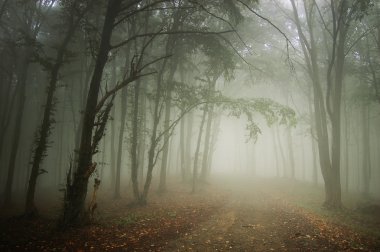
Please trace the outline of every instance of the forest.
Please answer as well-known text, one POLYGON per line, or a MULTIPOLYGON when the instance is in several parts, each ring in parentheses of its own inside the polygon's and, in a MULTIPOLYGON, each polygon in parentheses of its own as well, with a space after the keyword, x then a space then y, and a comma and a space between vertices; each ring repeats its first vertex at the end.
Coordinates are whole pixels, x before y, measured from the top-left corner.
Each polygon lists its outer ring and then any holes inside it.
POLYGON ((375 0, 46 0, 0 0, 0 251, 380 251, 380 154, 380 71, 380 2, 375 0))

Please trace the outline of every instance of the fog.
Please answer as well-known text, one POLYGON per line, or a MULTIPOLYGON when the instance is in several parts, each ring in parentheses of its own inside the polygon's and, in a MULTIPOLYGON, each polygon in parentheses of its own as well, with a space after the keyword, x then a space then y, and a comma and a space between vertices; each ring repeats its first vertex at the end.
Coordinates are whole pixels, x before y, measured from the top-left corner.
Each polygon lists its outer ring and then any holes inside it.
MULTIPOLYGON (((24 221, 32 220, 42 226, 80 229, 85 223, 106 228, 120 218, 127 218, 128 225, 122 227, 129 243, 138 242, 130 248, 118 239, 116 247, 94 244, 90 246, 100 251, 116 249, 170 251, 204 250, 193 244, 207 243, 207 249, 244 251, 293 250, 310 248, 304 243, 280 243, 297 237, 312 238, 311 230, 319 230, 322 222, 336 218, 361 238, 360 227, 370 233, 358 246, 369 251, 378 248, 378 216, 380 197, 380 134, 378 130, 380 125, 380 6, 378 1, 341 0, 337 1, 278 0, 262 1, 189 1, 183 0, 163 1, 95 0, 63 1, 59 0, 11 1, 0 1, 0 217, 5 226, 0 230, 11 238, 0 239, 0 250, 26 249, 41 250, 39 243, 53 235, 31 241, 29 247, 13 236, 8 219, 16 216, 23 217, 16 227, 24 227, 24 221), (279 238, 257 245, 252 237, 261 235, 238 228, 255 227, 276 218, 271 227, 260 234, 280 233, 279 238), (151 247, 144 239, 130 237, 126 233, 132 221, 137 233, 151 235, 162 241, 151 247), (212 233, 186 247, 188 237, 196 237, 214 225, 219 223, 222 233, 212 233), (160 221, 141 225, 140 221, 155 211, 160 221), (295 230, 293 218, 301 223, 302 228, 291 237, 284 237, 287 229, 295 230), (168 229, 152 232, 143 228, 164 227, 168 229), (226 229, 238 240, 230 244, 226 229), (212 242, 213 238, 226 241, 222 247, 212 242), (256 223, 239 223, 242 218, 256 223), (353 224, 356 219, 359 224, 358 230, 353 224), (173 218, 166 221, 166 212, 173 218), (284 230, 275 227, 284 224, 284 230)), ((314 236, 316 252, 323 247, 330 251, 358 249, 354 243, 347 245, 345 241, 331 241, 332 235, 322 230, 323 236, 314 236)), ((62 250, 87 250, 88 241, 82 245, 80 239, 72 245, 59 245, 62 250)), ((32 224, 20 232, 25 234, 35 230, 32 224)), ((71 239, 57 236, 55 241, 71 239)), ((57 245, 53 241, 46 249, 57 245)), ((331 222, 332 231, 336 223, 331 222)))

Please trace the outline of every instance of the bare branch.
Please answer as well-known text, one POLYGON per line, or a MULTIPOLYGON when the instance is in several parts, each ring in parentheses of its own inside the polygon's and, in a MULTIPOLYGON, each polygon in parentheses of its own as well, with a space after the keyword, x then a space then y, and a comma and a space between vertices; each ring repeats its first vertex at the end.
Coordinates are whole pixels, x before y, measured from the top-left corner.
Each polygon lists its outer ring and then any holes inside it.
POLYGON ((280 33, 281 33, 286 40, 287 42, 287 48, 289 43, 291 45, 294 50, 295 48, 295 47, 285 33, 272 22, 267 18, 263 16, 258 13, 252 8, 247 4, 244 2, 240 0, 235 0, 237 1, 247 8, 247 9, 258 17, 262 19, 268 23, 273 27, 280 33))
MULTIPOLYGON (((148 10, 151 7, 157 4, 165 2, 168 2, 168 0, 162 0, 151 3, 145 6, 140 9, 135 10, 125 14, 121 19, 115 22, 113 26, 115 27, 123 22, 132 16, 140 12, 148 10)), ((119 11, 122 12, 126 10, 127 10, 135 4, 136 4, 142 1, 140 0, 136 0, 126 6, 119 11)))
POLYGON ((373 28, 368 29, 359 36, 350 46, 345 53, 345 56, 349 55, 348 54, 357 43, 363 38, 369 34, 367 33, 370 33, 373 29, 375 27, 371 27, 373 28))
POLYGON ((154 32, 155 33, 150 33, 138 34, 131 37, 115 45, 113 45, 112 44, 111 49, 115 49, 125 45, 133 40, 144 37, 148 37, 162 35, 168 35, 179 34, 188 35, 192 34, 205 35, 217 35, 229 33, 234 32, 233 30, 227 30, 225 31, 216 32, 208 31, 163 31, 158 33, 154 32))
POLYGON ((148 66, 153 64, 163 59, 165 59, 171 56, 172 55, 167 55, 158 58, 146 64, 140 68, 135 70, 132 70, 130 76, 119 83, 115 85, 115 87, 105 93, 98 103, 95 110, 96 112, 100 111, 100 110, 108 98, 115 94, 116 92, 125 87, 130 83, 140 78, 157 73, 156 71, 149 72, 145 73, 141 73, 143 69, 144 69, 148 66))
POLYGON ((320 9, 316 1, 317 0, 313 0, 314 4, 314 6, 315 6, 317 10, 323 25, 325 29, 330 35, 332 38, 333 36, 333 35, 331 31, 329 30, 327 25, 324 19, 320 9))
POLYGON ((244 41, 233 25, 227 20, 213 13, 208 10, 201 4, 195 1, 191 1, 191 0, 189 2, 197 5, 204 11, 211 16, 229 25, 229 26, 234 32, 237 36, 243 45, 248 49, 250 49, 250 48, 244 41))

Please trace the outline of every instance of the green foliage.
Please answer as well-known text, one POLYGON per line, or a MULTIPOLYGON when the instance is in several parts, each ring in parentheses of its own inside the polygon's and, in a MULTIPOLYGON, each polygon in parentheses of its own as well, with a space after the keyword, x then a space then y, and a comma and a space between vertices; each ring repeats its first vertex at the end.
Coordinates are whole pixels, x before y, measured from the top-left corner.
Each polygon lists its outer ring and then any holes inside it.
POLYGON ((249 138, 255 141, 261 132, 260 127, 256 124, 257 116, 262 116, 270 127, 273 123, 285 124, 289 126, 294 126, 296 123, 296 116, 294 110, 287 106, 282 105, 270 99, 264 98, 244 99, 246 98, 231 98, 223 95, 217 91, 212 91, 204 85, 193 86, 185 85, 182 83, 176 83, 173 94, 173 100, 175 105, 179 107, 183 111, 188 111, 193 108, 198 107, 204 104, 215 104, 218 106, 230 116, 238 118, 244 115, 249 123, 245 126, 249 133, 249 138))
POLYGON ((354 0, 352 6, 353 10, 354 18, 358 20, 362 20, 365 16, 369 14, 370 9, 374 6, 374 0, 354 0))
POLYGON ((282 105, 270 99, 264 98, 249 99, 237 98, 239 99, 228 98, 223 96, 221 97, 216 97, 216 103, 223 108, 223 110, 228 112, 230 116, 240 118, 241 115, 245 115, 248 121, 248 123, 246 127, 249 132, 250 139, 256 141, 258 136, 261 132, 260 128, 255 121, 257 114, 264 118, 269 126, 275 123, 285 124, 291 126, 295 125, 296 121, 295 112, 291 108, 282 105))
POLYGON ((221 39, 215 36, 198 36, 197 41, 200 45, 200 50, 207 58, 203 63, 205 66, 205 72, 207 76, 219 76, 222 72, 226 80, 231 80, 233 77, 233 71, 236 65, 234 59, 234 53, 228 48, 224 44, 221 39))
POLYGON ((236 24, 240 23, 243 19, 243 17, 239 9, 236 5, 236 3, 235 1, 227 0, 223 0, 222 4, 220 5, 221 7, 221 11, 225 10, 228 15, 230 20, 232 20, 233 23, 236 24))

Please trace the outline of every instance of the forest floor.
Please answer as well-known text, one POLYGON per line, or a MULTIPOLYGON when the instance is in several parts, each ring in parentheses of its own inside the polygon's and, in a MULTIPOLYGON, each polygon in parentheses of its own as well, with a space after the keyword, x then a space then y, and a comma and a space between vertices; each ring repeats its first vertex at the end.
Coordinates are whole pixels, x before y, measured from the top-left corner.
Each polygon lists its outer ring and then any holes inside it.
POLYGON ((10 209, 0 212, 0 251, 171 251, 380 251, 380 213, 376 207, 365 212, 357 210, 351 201, 345 200, 346 208, 340 211, 329 211, 320 207, 323 199, 323 192, 321 188, 297 182, 278 180, 223 177, 204 186, 195 194, 189 194, 189 186, 174 184, 168 185, 168 192, 162 195, 152 192, 148 205, 143 207, 131 205, 127 199, 114 200, 106 194, 99 195, 98 206, 95 223, 81 228, 72 228, 63 232, 56 229, 56 221, 59 211, 59 203, 44 204, 40 211, 42 217, 32 220, 15 217, 9 218, 10 209))

